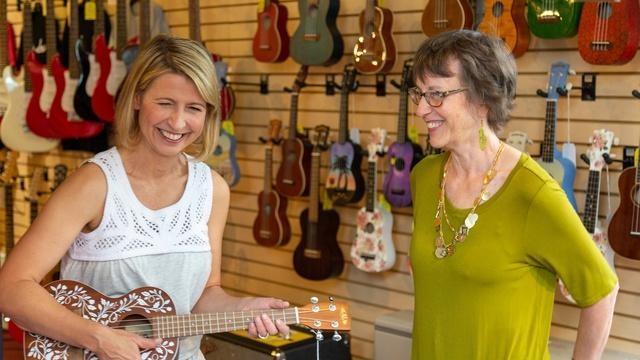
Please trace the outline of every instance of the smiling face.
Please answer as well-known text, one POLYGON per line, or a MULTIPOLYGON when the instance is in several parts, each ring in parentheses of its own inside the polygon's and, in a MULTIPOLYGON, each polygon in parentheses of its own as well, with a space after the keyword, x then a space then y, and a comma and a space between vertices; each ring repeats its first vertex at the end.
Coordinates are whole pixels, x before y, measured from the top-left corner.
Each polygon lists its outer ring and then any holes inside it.
POLYGON ((140 141, 137 145, 148 148, 152 152, 162 156, 173 156, 180 153, 200 136, 204 127, 206 116, 206 104, 192 81, 183 75, 174 73, 167 73, 160 76, 153 81, 144 93, 137 95, 134 100, 134 109, 138 111, 138 121, 140 132, 140 141))
MULTIPOLYGON (((450 150, 478 144, 478 132, 482 119, 486 119, 487 111, 486 107, 478 104, 474 104, 468 101, 467 90, 448 95, 439 107, 431 107, 423 97, 416 108, 416 115, 425 120, 429 133, 429 142, 433 147, 450 150)), ((460 81, 460 63, 456 60, 451 60, 448 65, 453 77, 439 77, 426 75, 416 81, 416 85, 422 92, 437 91, 443 92, 466 87, 460 81)))

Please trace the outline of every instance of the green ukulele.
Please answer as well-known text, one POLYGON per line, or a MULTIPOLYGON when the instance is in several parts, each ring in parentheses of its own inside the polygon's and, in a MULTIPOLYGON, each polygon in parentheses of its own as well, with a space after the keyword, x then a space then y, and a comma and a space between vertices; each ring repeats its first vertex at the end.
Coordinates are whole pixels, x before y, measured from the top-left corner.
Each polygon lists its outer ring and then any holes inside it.
POLYGON ((579 21, 583 3, 569 0, 555 0, 551 1, 545 0, 529 0, 528 5, 528 13, 527 18, 529 27, 534 35, 540 38, 560 38, 571 37, 577 34, 579 21))
POLYGON ((300 22, 298 27, 291 39, 291 57, 298 63, 302 65, 322 65, 327 66, 332 65, 339 61, 343 54, 344 48, 343 40, 339 31, 336 25, 336 20, 338 15, 340 4, 339 0, 301 0, 298 2, 300 17, 300 22))

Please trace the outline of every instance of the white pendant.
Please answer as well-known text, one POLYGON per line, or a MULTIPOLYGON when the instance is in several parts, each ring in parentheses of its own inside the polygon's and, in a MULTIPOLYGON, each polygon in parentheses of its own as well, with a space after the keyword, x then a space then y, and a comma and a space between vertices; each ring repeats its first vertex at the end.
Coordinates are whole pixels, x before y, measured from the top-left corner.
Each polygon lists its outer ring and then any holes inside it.
POLYGON ((447 252, 446 248, 442 247, 436 247, 435 254, 436 258, 441 259, 442 259, 447 256, 447 252))
POLYGON ((478 215, 475 213, 471 213, 466 217, 465 222, 465 224, 468 229, 469 229, 473 228, 478 218, 478 215))
POLYGON ((490 198, 491 194, 487 191, 484 191, 481 196, 482 201, 486 201, 490 198))

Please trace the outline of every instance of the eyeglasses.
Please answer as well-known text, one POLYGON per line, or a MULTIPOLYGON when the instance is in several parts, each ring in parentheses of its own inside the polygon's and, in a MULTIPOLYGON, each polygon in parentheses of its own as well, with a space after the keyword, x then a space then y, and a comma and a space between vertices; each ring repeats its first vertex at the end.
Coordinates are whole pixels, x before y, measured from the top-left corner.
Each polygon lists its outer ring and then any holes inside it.
POLYGON ((424 97, 428 104, 432 107, 440 107, 447 96, 455 94, 469 89, 465 88, 461 88, 452 90, 444 91, 440 91, 434 90, 422 92, 418 87, 413 87, 408 90, 408 94, 414 104, 417 105, 420 103, 422 97, 424 97))

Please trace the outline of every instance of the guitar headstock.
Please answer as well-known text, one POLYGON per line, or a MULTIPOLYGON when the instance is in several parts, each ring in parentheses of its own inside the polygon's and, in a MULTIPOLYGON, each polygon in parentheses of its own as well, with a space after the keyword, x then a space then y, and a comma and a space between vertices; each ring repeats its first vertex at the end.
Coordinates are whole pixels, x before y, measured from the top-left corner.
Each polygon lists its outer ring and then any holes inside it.
POLYGON ((51 189, 53 191, 64 181, 67 175, 68 169, 67 165, 61 164, 57 164, 59 165, 54 166, 54 178, 53 185, 51 189))
POLYGON ((369 137, 369 141, 367 146, 368 154, 368 161, 373 162, 377 161, 377 158, 385 153, 386 150, 385 143, 387 132, 387 130, 382 128, 372 128, 369 137))
POLYGON ((4 163, 4 167, 1 175, 0 176, 0 182, 4 185, 10 185, 14 183, 16 178, 18 174, 17 161, 18 153, 14 151, 7 151, 4 163))
POLYGON ((547 100, 557 100, 559 96, 558 88, 562 89, 566 87, 568 75, 569 75, 570 67, 568 63, 560 61, 555 62, 551 65, 550 72, 549 81, 547 89, 547 100))
POLYGON ((338 302, 334 301, 330 298, 330 302, 318 302, 317 298, 313 297, 310 304, 298 308, 299 316, 299 324, 303 325, 312 329, 319 330, 339 330, 346 331, 350 330, 351 322, 351 318, 349 312, 349 305, 345 302, 338 302))
POLYGON ((44 168, 40 167, 35 167, 29 185, 29 192, 28 196, 29 200, 34 201, 38 199, 39 195, 40 195, 47 191, 44 187, 44 168))
POLYGON ((267 144, 270 148, 273 144, 278 144, 281 142, 282 138, 280 134, 281 128, 282 128, 282 124, 281 120, 275 119, 271 119, 268 128, 268 135, 266 139, 261 137, 260 136, 260 140, 267 144))
POLYGON ((344 68, 342 82, 340 87, 342 94, 348 94, 348 93, 356 90, 359 84, 356 79, 357 72, 353 64, 347 64, 344 68))
POLYGON ((305 81, 308 75, 308 65, 302 65, 299 70, 296 76, 296 78, 292 87, 291 91, 296 94, 300 92, 301 88, 305 86, 305 81))
POLYGON ((526 152, 526 147, 530 142, 529 138, 527 133, 520 131, 511 131, 505 141, 508 144, 522 152, 526 152))
POLYGON ((605 161, 604 157, 609 155, 611 148, 616 140, 613 132, 604 129, 594 130, 593 135, 588 139, 591 145, 587 152, 587 157, 589 160, 589 170, 594 171, 601 171, 605 165, 605 161))
POLYGON ((328 148, 328 139, 330 128, 325 125, 319 125, 315 127, 313 136, 312 138, 313 152, 317 152, 325 150, 328 148))

